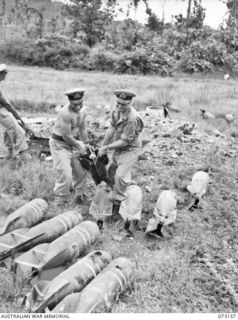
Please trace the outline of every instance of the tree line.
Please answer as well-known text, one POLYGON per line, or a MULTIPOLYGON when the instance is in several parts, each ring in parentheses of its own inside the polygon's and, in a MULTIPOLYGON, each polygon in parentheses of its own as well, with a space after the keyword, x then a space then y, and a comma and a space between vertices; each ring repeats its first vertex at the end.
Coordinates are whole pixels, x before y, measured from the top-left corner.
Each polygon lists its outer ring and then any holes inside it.
POLYGON ((151 9, 149 0, 132 0, 129 5, 136 10, 140 2, 144 2, 148 21, 143 25, 137 21, 129 18, 129 6, 126 18, 122 21, 117 21, 117 13, 120 9, 120 0, 71 0, 59 6, 59 10, 46 20, 48 8, 44 4, 37 8, 29 7, 26 0, 18 0, 18 4, 15 10, 23 31, 25 31, 25 46, 21 46, 21 39, 14 39, 4 44, 0 49, 0 55, 11 61, 31 65, 48 66, 60 69, 71 68, 77 68, 85 70, 94 70, 111 71, 119 73, 154 73, 164 75, 170 75, 177 71, 188 72, 238 71, 238 0, 221 0, 226 2, 228 13, 226 21, 221 22, 219 29, 215 30, 203 24, 206 16, 206 12, 201 0, 187 0, 187 15, 174 15, 172 23, 167 23, 151 9))

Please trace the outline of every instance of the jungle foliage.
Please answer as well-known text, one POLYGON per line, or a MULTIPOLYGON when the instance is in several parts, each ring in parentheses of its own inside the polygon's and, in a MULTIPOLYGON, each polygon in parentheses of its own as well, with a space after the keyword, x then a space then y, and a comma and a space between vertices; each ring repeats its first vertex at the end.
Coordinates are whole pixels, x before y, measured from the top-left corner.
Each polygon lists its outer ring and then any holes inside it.
MULTIPOLYGON (((44 15, 40 13, 47 11, 45 7, 29 10, 23 6, 26 19, 30 19, 33 30, 29 30, 29 25, 23 42, 21 37, 14 38, 3 43, 0 49, 0 57, 7 62, 28 65, 46 66, 58 69, 77 68, 81 70, 88 70, 111 71, 115 73, 144 74, 158 74, 165 76, 178 72, 194 73, 199 72, 238 72, 238 7, 235 1, 227 0, 228 17, 226 21, 221 22, 219 29, 215 30, 203 24, 206 12, 202 5, 201 0, 188 1, 187 17, 180 15, 174 17, 172 23, 166 23, 158 17, 151 9, 148 0, 144 0, 148 17, 147 23, 143 25, 128 17, 122 21, 117 21, 116 16, 118 1, 114 0, 109 0, 105 3, 97 0, 70 0, 68 4, 60 6, 60 11, 57 16, 61 21, 61 25, 54 19, 44 23, 44 15), (30 13, 37 14, 37 18, 33 19, 30 13)), ((140 1, 132 1, 131 6, 137 7, 140 1)), ((17 16, 21 16, 20 10, 17 16)))

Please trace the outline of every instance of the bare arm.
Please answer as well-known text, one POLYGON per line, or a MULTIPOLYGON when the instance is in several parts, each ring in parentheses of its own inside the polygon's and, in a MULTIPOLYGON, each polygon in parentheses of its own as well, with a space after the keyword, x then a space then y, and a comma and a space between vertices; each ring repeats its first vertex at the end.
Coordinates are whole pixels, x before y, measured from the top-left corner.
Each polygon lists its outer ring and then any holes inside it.
POLYGON ((128 145, 128 142, 124 140, 119 139, 119 140, 116 141, 106 146, 107 149, 115 149, 124 147, 128 145))
POLYGON ((113 126, 111 126, 108 130, 105 136, 103 141, 102 146, 105 146, 109 144, 112 139, 115 132, 115 130, 113 126))
POLYGON ((15 118, 21 122, 24 127, 25 124, 18 113, 17 112, 9 101, 10 100, 6 99, 4 95, 0 92, 0 105, 7 109, 10 113, 12 113, 15 118))
POLYGON ((86 120, 85 116, 84 119, 81 125, 79 130, 80 132, 80 136, 82 140, 84 143, 85 144, 89 143, 88 142, 88 134, 86 129, 85 118, 86 120))
POLYGON ((61 116, 61 122, 62 120, 61 127, 61 133, 64 140, 70 145, 78 149, 82 148, 81 147, 81 146, 76 139, 75 140, 72 134, 71 126, 71 122, 72 120, 70 116, 70 115, 62 113, 61 116))

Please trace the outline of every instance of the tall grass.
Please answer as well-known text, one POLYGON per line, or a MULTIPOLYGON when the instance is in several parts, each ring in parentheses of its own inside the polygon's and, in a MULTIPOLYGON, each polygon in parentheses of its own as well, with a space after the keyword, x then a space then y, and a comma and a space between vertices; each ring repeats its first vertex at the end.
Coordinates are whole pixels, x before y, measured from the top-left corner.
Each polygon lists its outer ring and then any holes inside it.
MULTIPOLYGON (((147 105, 157 106, 169 101, 181 110, 181 114, 173 114, 172 117, 198 122, 202 127, 208 124, 200 119, 200 109, 205 109, 211 112, 233 113, 236 119, 238 114, 236 103, 238 92, 236 80, 225 81, 213 78, 202 78, 196 77, 192 78, 185 75, 181 78, 176 77, 172 78, 163 78, 155 76, 113 75, 109 73, 91 72, 58 71, 45 68, 30 68, 10 66, 10 71, 5 82, 1 83, 3 88, 10 100, 15 101, 15 106, 20 105, 19 110, 26 110, 31 112, 31 105, 35 111, 40 113, 48 111, 52 112, 54 105, 67 103, 67 99, 64 94, 69 88, 76 87, 84 87, 88 90, 84 103, 90 107, 91 114, 94 114, 95 106, 108 104, 112 106, 115 105, 115 98, 113 94, 114 90, 120 88, 127 88, 135 91, 137 95, 132 104, 138 109, 144 109, 147 105)), ((214 124, 214 126, 226 131, 230 126, 223 121, 214 124)), ((233 125, 237 127, 237 120, 233 125)))

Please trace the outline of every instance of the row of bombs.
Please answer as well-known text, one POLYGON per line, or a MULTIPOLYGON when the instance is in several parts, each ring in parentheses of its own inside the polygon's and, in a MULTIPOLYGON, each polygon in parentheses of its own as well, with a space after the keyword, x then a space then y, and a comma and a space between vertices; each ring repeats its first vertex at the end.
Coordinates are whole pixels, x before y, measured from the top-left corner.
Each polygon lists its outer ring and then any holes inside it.
POLYGON ((133 265, 129 259, 122 257, 112 260, 111 255, 105 251, 98 250, 90 253, 73 264, 67 269, 59 274, 50 281, 39 281, 34 285, 29 293, 25 297, 24 303, 29 311, 37 313, 41 312, 49 312, 49 310, 54 313, 84 313, 95 312, 100 310, 107 310, 111 307, 113 303, 129 284, 133 273, 133 265))
MULTIPOLYGON (((29 229, 43 219, 44 215, 48 208, 48 204, 42 199, 34 199, 8 216, 4 224, 0 229, 0 260, 12 254, 12 252, 22 249, 30 248, 34 245, 44 242, 50 242, 69 230, 79 222, 72 211, 72 218, 67 218, 63 214, 34 227, 29 229)), ((155 206, 153 216, 149 222, 147 228, 151 229, 150 225, 152 220, 155 228, 160 219, 170 218, 175 221, 176 215, 176 194, 171 190, 161 191, 155 206)), ((140 220, 142 207, 142 194, 138 186, 132 185, 127 188, 128 193, 126 199, 121 205, 119 212, 124 220, 140 220)), ((198 171, 193 175, 191 184, 186 187, 190 194, 190 205, 193 206, 198 204, 202 197, 207 192, 209 181, 209 175, 203 171, 198 171)), ((106 199, 101 192, 96 193, 88 212, 97 220, 104 212, 106 199), (98 197, 99 201, 96 201, 98 197)))
MULTIPOLYGON (((43 218, 49 206, 43 199, 34 199, 8 216, 0 231, 0 260, 4 260, 10 257, 13 267, 28 275, 34 271, 38 274, 38 282, 34 286, 32 290, 26 297, 25 301, 26 305, 31 312, 41 312, 49 307, 54 312, 93 312, 95 307, 103 301, 108 307, 120 291, 127 285, 132 273, 132 264, 127 258, 121 258, 114 260, 110 263, 111 258, 108 252, 98 251, 93 252, 84 258, 73 264, 91 244, 95 243, 100 233, 97 224, 91 221, 82 221, 82 216, 76 211, 68 211, 46 221, 39 223, 43 218), (92 304, 86 305, 85 309, 79 306, 79 295, 67 296, 72 292, 79 292, 84 302, 89 290, 89 295, 92 299, 92 304), (50 273, 56 279, 51 283, 45 282, 50 273), (106 268, 102 273, 98 258, 106 268), (67 303, 59 302, 66 296, 67 303), (82 282, 85 287, 82 292, 82 282), (95 278, 88 286, 87 283, 95 278), (66 268, 71 265, 70 269, 66 268)), ((155 206, 154 215, 148 222, 147 231, 154 230, 162 217, 175 223, 176 213, 176 202, 175 195, 170 189, 161 193, 155 206)), ((209 177, 207 173, 200 171, 193 176, 192 182, 187 188, 196 203, 206 193, 209 181, 209 177)))
MULTIPOLYGON (((175 223, 177 214, 177 198, 175 190, 163 190, 159 195, 151 219, 149 219, 145 232, 148 235, 159 237, 164 236, 160 231, 159 224, 160 222, 164 226, 175 223)), ((125 222, 125 229, 129 227, 131 221, 136 221, 141 220, 142 204, 142 191, 140 187, 136 185, 129 185, 126 190, 126 200, 122 201, 119 209, 119 213, 125 222)), ((111 215, 112 205, 109 199, 108 187, 103 181, 97 186, 94 198, 89 209, 89 213, 97 220, 103 221, 104 218, 111 215)), ((193 175, 191 183, 186 188, 189 193, 190 197, 188 201, 188 209, 192 210, 198 207, 198 204, 201 199, 207 192, 209 181, 209 174, 203 171, 198 171, 193 175)), ((128 232, 127 236, 133 236, 133 232, 128 232)))
POLYGON ((97 224, 92 221, 82 221, 82 216, 76 211, 68 211, 30 228, 32 224, 38 223, 43 217, 48 207, 47 203, 42 199, 34 199, 10 215, 1 229, 0 244, 0 261, 11 259, 11 264, 14 268, 15 273, 27 278, 33 274, 38 274, 37 280, 28 294, 24 297, 24 304, 28 312, 53 312, 57 313, 68 312, 93 312, 102 307, 109 308, 117 297, 129 284, 133 271, 133 265, 129 259, 122 257, 113 260, 109 252, 96 250, 83 257, 83 253, 98 239, 100 232, 97 224))
MULTIPOLYGON (((14 256, 19 252, 28 250, 40 244, 39 253, 48 250, 49 243, 66 233, 82 221, 82 216, 75 211, 68 211, 42 223, 38 224, 44 217, 44 215, 48 208, 48 204, 42 199, 34 199, 8 216, 4 224, 0 229, 0 261, 10 256, 14 256)), ((162 220, 175 222, 176 216, 176 194, 171 190, 161 191, 157 201, 152 218, 149 220, 146 232, 156 229, 157 224, 162 220)), ((207 172, 199 171, 194 174, 191 184, 187 188, 192 198, 190 203, 195 206, 201 198, 207 191, 209 180, 207 172)), ((127 206, 124 206, 124 212, 129 211, 131 219, 135 218, 140 219, 139 215, 134 216, 129 207, 141 208, 143 204, 135 206, 135 202, 142 201, 141 197, 138 198, 138 190, 134 188, 134 192, 130 193, 131 199, 127 199, 127 206)), ((78 235, 85 241, 85 236, 78 231, 78 235)), ((28 256, 36 257, 36 252, 32 255, 29 251, 28 256)))

